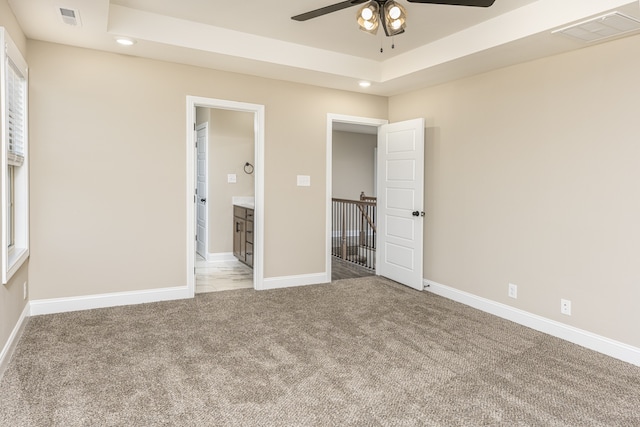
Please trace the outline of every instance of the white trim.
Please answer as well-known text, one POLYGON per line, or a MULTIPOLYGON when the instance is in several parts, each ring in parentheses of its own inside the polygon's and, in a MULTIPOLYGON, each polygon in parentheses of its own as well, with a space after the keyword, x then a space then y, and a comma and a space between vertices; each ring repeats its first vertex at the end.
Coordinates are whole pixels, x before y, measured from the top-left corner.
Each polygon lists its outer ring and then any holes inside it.
POLYGON ((8 365, 18 343, 22 335, 27 322, 26 322, 30 314, 30 304, 27 302, 3 349, 0 353, 0 377, 1 379, 8 365))
POLYGON ((186 171, 187 175, 186 184, 186 204, 187 218, 186 241, 187 273, 187 288, 192 298, 195 294, 195 244, 194 240, 195 232, 194 188, 195 183, 194 134, 193 125, 195 121, 195 110, 196 106, 200 107, 248 112, 254 113, 255 163, 254 167, 255 181, 254 249, 253 277, 254 283, 254 289, 262 289, 262 283, 264 279, 264 156, 265 134, 265 109, 264 105, 201 97, 187 95, 186 100, 187 117, 186 126, 186 171))
POLYGON ((321 284, 325 284, 330 282, 330 277, 325 273, 317 273, 315 274, 299 275, 270 278, 265 278, 261 290, 267 290, 303 286, 321 284))
POLYGON ((29 256, 29 122, 29 71, 26 63, 21 53, 7 32, 4 27, 0 27, 0 130, 1 136, 0 187, 0 238, 1 254, 0 265, 2 284, 7 284, 12 277, 22 266, 29 256), (24 160, 22 165, 14 169, 14 203, 15 247, 10 250, 8 248, 8 225, 7 174, 9 162, 7 153, 8 135, 7 113, 8 103, 5 94, 8 76, 7 77, 8 59, 14 64, 20 77, 24 79, 24 121, 23 150, 24 160))
POLYGON ((232 252, 227 252, 229 253, 209 253, 208 252, 206 261, 209 262, 222 262, 237 261, 237 258, 234 256, 232 252))
POLYGON ((164 288, 137 291, 90 295, 74 297, 34 300, 30 302, 30 312, 32 316, 39 315, 60 313, 110 307, 132 305, 162 301, 166 301, 193 298, 187 286, 180 287, 164 288))
POLYGON ((426 291, 433 293, 519 324, 587 348, 640 367, 640 348, 617 341, 543 317, 500 303, 462 291, 425 279, 424 286, 426 291))
POLYGON ((326 127, 326 169, 325 173, 326 177, 326 199, 325 203, 326 215, 326 228, 325 232, 326 240, 325 246, 326 274, 330 281, 332 269, 331 270, 332 248, 332 164, 333 122, 373 126, 379 127, 383 125, 388 124, 388 120, 369 118, 328 113, 326 127))

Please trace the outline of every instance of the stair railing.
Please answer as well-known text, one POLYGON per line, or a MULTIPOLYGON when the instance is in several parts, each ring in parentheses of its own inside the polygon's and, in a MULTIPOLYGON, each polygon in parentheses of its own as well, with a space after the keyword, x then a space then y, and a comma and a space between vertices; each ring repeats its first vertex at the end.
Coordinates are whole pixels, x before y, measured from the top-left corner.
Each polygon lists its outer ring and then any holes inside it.
POLYGON ((353 200, 334 198, 332 200, 332 255, 347 261, 364 267, 368 269, 375 269, 376 221, 376 197, 366 196, 362 193, 359 200, 353 200))

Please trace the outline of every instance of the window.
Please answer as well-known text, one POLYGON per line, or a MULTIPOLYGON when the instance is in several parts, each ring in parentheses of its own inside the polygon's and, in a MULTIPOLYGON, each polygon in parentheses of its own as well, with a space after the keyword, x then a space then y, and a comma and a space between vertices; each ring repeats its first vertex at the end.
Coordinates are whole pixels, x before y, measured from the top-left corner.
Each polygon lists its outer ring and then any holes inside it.
POLYGON ((2 223, 2 281, 5 285, 29 256, 28 237, 28 129, 27 122, 28 78, 26 62, 4 28, 0 27, 0 40, 2 48, 0 54, 0 97, 2 146, 1 144, 2 207, 1 211, 2 223))

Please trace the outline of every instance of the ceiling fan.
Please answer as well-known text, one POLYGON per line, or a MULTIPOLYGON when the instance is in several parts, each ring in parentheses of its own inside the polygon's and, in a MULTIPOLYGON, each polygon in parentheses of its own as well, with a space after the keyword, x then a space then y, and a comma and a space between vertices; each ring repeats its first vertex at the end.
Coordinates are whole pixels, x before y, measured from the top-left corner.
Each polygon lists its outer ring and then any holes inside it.
MULTIPOLYGON (((406 26, 406 11, 400 4, 393 0, 347 0, 294 16, 291 19, 298 21, 304 21, 354 6, 366 3, 358 12, 357 19, 361 30, 376 35, 379 25, 382 26, 387 36, 391 36, 403 33, 406 26)), ((495 0, 406 0, 410 3, 436 4, 466 6, 485 7, 491 6, 495 0)))

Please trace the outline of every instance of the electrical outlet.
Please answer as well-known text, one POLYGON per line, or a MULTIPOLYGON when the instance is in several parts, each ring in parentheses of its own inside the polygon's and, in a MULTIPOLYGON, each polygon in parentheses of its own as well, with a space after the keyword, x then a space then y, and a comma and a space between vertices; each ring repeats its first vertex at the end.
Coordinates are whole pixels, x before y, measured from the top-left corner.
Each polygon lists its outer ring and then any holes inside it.
POLYGON ((571 314, 571 300, 561 299, 561 314, 568 315, 570 316, 571 314))
POLYGON ((28 291, 27 282, 24 282, 23 287, 23 299, 27 300, 28 291))
POLYGON ((517 299, 517 285, 510 283, 509 282, 508 291, 508 296, 512 298, 517 299))

